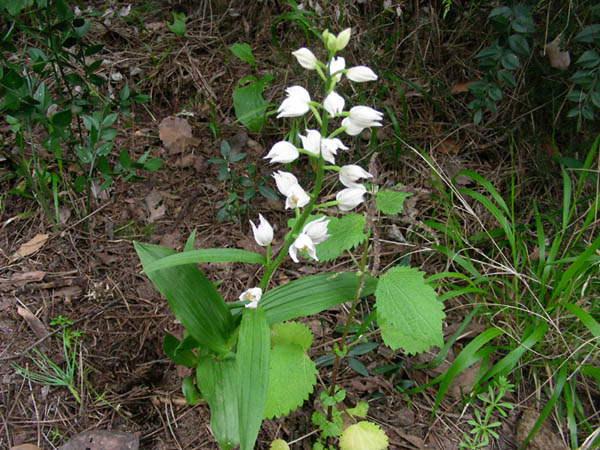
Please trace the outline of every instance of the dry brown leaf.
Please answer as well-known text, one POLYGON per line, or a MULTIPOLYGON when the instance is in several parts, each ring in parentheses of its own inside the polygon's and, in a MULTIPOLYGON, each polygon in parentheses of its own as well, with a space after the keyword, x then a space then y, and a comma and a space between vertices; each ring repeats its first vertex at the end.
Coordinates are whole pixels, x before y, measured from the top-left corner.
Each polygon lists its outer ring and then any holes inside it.
POLYGON ((556 68, 561 70, 565 70, 569 67, 570 63, 570 55, 568 51, 561 51, 559 46, 560 34, 551 42, 545 46, 545 51, 548 55, 551 67, 556 68))
POLYGON ((166 247, 173 249, 179 248, 181 240, 181 233, 177 230, 173 231, 175 232, 164 234, 161 238, 159 244, 166 247))
POLYGON ((25 257, 30 255, 34 253, 40 249, 44 245, 47 240, 49 236, 48 234, 38 234, 29 241, 21 245, 17 251, 11 256, 13 260, 25 257))
POLYGON ((454 139, 446 138, 442 140, 436 145, 435 144, 434 150, 440 153, 445 154, 456 154, 460 152, 460 147, 454 139))
POLYGON ((32 313, 28 310, 19 306, 17 308, 17 312, 28 324, 36 336, 40 339, 44 338, 48 335, 48 331, 45 325, 32 313))
POLYGON ((162 142, 169 150, 171 154, 181 153, 189 146, 198 144, 198 140, 193 137, 192 133, 192 129, 186 119, 173 116, 169 116, 162 120, 159 126, 159 135, 162 142))
POLYGON ((166 206, 163 202, 163 198, 161 193, 157 191, 151 191, 145 198, 145 203, 149 213, 148 220, 147 218, 148 223, 152 223, 157 220, 161 218, 165 215, 166 210, 166 206))
POLYGON ((468 85, 471 82, 457 82, 451 87, 450 91, 451 95, 455 95, 463 93, 469 92, 468 85))
POLYGON ((9 281, 12 285, 16 287, 20 287, 28 283, 33 282, 37 282, 43 280, 47 272, 41 271, 29 271, 27 272, 17 273, 10 277, 9 281))

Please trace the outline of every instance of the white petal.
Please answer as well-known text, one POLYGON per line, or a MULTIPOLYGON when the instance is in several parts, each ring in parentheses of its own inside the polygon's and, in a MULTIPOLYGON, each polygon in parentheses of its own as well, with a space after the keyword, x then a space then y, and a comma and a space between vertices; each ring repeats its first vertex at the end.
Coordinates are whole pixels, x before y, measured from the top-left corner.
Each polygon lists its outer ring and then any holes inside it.
POLYGON ((294 145, 287 141, 280 141, 273 145, 270 151, 265 157, 265 159, 270 159, 270 163, 289 163, 297 159, 299 155, 299 153, 297 149, 294 145))
POLYGON ((342 120, 342 126, 346 127, 345 132, 347 134, 351 136, 355 136, 361 133, 366 127, 359 126, 352 122, 349 117, 347 117, 342 120))
POLYGON ((316 249, 314 244, 310 237, 307 234, 301 233, 298 237, 290 247, 289 250, 289 254, 293 261, 297 263, 298 262, 297 253, 299 251, 305 251, 314 259, 318 261, 316 254, 316 249))
POLYGON ((286 89, 287 97, 281 104, 278 110, 277 118, 286 117, 298 117, 303 115, 309 111, 308 101, 310 103, 310 96, 307 90, 300 86, 293 86, 286 89))
POLYGON ((306 131, 306 136, 301 135, 299 136, 303 144, 303 148, 312 154, 317 155, 319 154, 321 147, 321 135, 319 131, 310 129, 306 131))
POLYGON ((309 70, 313 70, 317 65, 317 59, 313 53, 306 47, 303 47, 291 53, 297 60, 302 67, 309 70))
POLYGON ((259 224, 258 228, 250 219, 250 223, 253 231, 254 238, 258 245, 263 246, 267 246, 272 242, 273 238, 273 229, 266 219, 259 213, 259 224))
POLYGON ((315 245, 320 243, 327 239, 327 238, 331 236, 327 234, 327 230, 329 222, 326 216, 324 216, 307 224, 306 224, 302 232, 304 234, 308 235, 315 245))
POLYGON ((273 174, 278 190, 281 194, 288 197, 291 192, 294 185, 298 185, 297 178, 292 174, 288 172, 282 171, 278 171, 273 174))
MULTIPOLYGON (((329 74, 332 75, 336 74, 336 73, 345 69, 345 59, 342 57, 333 57, 330 63, 329 70, 329 74)), ((335 76, 336 81, 340 81, 342 74, 340 73, 335 76)))
POLYGON ((308 204, 310 200, 310 198, 298 183, 291 187, 289 194, 286 198, 285 208, 288 209, 302 208, 308 204))
POLYGON ((262 296, 262 289, 258 287, 254 288, 251 288, 243 292, 239 297, 239 301, 248 301, 249 303, 245 305, 245 307, 254 309, 257 307, 258 303, 262 296))
POLYGON ((373 81, 378 79, 377 75, 369 67, 363 66, 357 66, 349 69, 346 73, 347 78, 355 82, 362 82, 373 81))
POLYGON ((362 178, 370 178, 373 176, 367 172, 361 167, 357 165, 347 165, 342 167, 339 173, 339 177, 340 181, 344 186, 349 187, 356 187, 360 185, 355 182, 362 178))
POLYGON ((333 117, 342 112, 345 105, 345 99, 334 91, 332 91, 324 100, 323 106, 330 116, 333 117))
POLYGON ((363 197, 366 192, 366 190, 363 186, 359 185, 355 187, 346 188, 340 191, 336 196, 336 200, 339 201, 339 209, 343 211, 348 211, 352 209, 357 206, 364 201, 363 197))

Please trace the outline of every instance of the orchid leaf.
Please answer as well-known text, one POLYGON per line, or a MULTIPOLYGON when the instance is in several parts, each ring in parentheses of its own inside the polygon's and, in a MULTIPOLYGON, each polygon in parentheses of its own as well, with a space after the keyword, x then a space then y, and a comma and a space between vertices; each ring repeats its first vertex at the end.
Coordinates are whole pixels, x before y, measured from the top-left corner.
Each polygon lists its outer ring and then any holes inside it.
POLYGON ((258 308, 246 310, 242 318, 239 335, 236 364, 238 387, 238 391, 240 450, 253 450, 258 434, 265 408, 269 378, 270 342, 270 331, 265 313, 260 306, 258 308))
POLYGON ((192 376, 187 376, 182 382, 182 391, 185 398, 188 404, 192 405, 196 405, 202 400, 202 396, 198 391, 193 381, 194 377, 192 376))
POLYGON ((424 273, 409 267, 399 266, 391 269, 379 279, 376 291, 377 320, 380 327, 383 341, 394 350, 401 348, 408 354, 421 352, 427 350, 432 346, 443 346, 442 325, 442 319, 446 316, 443 312, 443 303, 437 300, 435 291, 423 278, 424 273))
MULTIPOLYGON (((148 277, 159 291, 167 300, 174 315, 181 323, 192 337, 201 345, 219 353, 226 351, 228 347, 227 342, 234 328, 232 316, 222 298, 214 286, 200 271, 194 264, 187 264, 176 267, 170 267, 152 271, 147 273, 148 277)), ((149 244, 133 242, 144 269, 150 265, 160 259, 175 253, 174 251, 165 247, 149 244)))
POLYGON ((181 253, 175 253, 159 259, 151 263, 144 267, 144 272, 147 273, 158 270, 188 264, 214 262, 237 262, 261 264, 265 265, 265 260, 264 256, 257 253, 239 249, 217 248, 210 249, 188 250, 181 253))
POLYGON ((279 345, 275 345, 272 350, 269 371, 269 381, 267 399, 264 414, 265 419, 285 415, 294 410, 306 400, 313 391, 316 380, 317 371, 314 363, 305 353, 299 345, 291 343, 287 343, 279 345))
POLYGON ((235 359, 229 358, 219 362, 210 355, 200 358, 196 374, 198 387, 209 405, 210 409, 210 428, 217 442, 222 450, 229 450, 239 443, 238 400, 238 385, 235 359))
POLYGON ((196 355, 190 350, 186 350, 180 351, 179 348, 181 343, 176 337, 169 333, 166 333, 163 338, 163 350, 170 359, 177 364, 192 368, 197 366, 196 355))
MULTIPOLYGON (((265 311, 270 324, 316 314, 322 311, 353 299, 360 279, 355 273, 349 272, 341 273, 326 273, 309 276, 295 280, 267 291, 262 297, 260 304, 265 311)), ((373 293, 377 284, 377 279, 366 274, 361 292, 361 298, 373 293)))

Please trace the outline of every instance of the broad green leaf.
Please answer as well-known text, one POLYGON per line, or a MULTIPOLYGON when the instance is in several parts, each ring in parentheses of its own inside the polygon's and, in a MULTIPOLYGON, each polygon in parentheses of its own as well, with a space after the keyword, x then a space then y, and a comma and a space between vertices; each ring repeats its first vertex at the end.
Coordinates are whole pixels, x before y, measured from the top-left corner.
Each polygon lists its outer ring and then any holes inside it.
POLYGON ((364 401, 360 401, 362 402, 358 402, 354 408, 349 408, 345 410, 346 413, 353 417, 355 417, 366 418, 369 407, 368 403, 364 401))
POLYGON ((143 273, 149 273, 157 270, 169 268, 182 265, 198 263, 215 262, 239 262, 259 264, 265 264, 265 259, 263 255, 256 253, 238 249, 218 248, 210 249, 191 250, 181 253, 177 253, 169 255, 145 266, 143 273))
POLYGON ((380 278, 375 292, 378 322, 381 329, 382 338, 386 345, 395 350, 401 347, 407 354, 422 352, 433 346, 443 346, 442 325, 442 320, 445 316, 442 310, 444 305, 437 300, 435 292, 426 282, 423 277, 424 273, 409 267, 394 267, 380 278))
POLYGON ((202 399, 201 395, 196 388, 193 381, 195 377, 191 376, 187 376, 182 382, 182 391, 186 400, 189 405, 195 405, 199 403, 202 399))
POLYGON ((196 367, 197 361, 196 355, 192 351, 188 350, 180 351, 179 347, 181 343, 177 338, 169 333, 166 333, 163 338, 163 350, 168 357, 177 364, 182 365, 188 367, 196 367))
POLYGON ((311 330, 304 323, 291 321, 292 322, 282 322, 274 324, 271 328, 271 345, 273 346, 287 344, 296 344, 300 346, 304 352, 312 345, 313 337, 311 330))
POLYGON ((388 448, 388 439, 385 433, 377 424, 366 421, 361 421, 348 427, 343 431, 339 441, 340 450, 382 450, 388 448))
POLYGON ((346 250, 350 250, 361 244, 365 240, 367 236, 364 232, 365 220, 363 216, 356 214, 347 214, 340 219, 333 217, 329 217, 328 232, 331 236, 320 244, 316 245, 317 256, 320 262, 326 262, 334 259, 338 257, 346 250))
POLYGON ((238 384, 235 359, 227 358, 223 361, 217 361, 211 355, 200 358, 196 373, 198 388, 210 407, 210 428, 217 442, 222 450, 229 450, 239 443, 238 400, 238 384))
POLYGON ((401 213, 403 210, 403 204, 405 199, 412 195, 412 194, 404 192, 400 192, 391 190, 379 190, 376 195, 376 206, 378 210, 387 215, 395 215, 401 213))
POLYGON ((246 43, 235 43, 230 47, 230 51, 237 57, 241 60, 247 63, 252 67, 255 67, 255 59, 252 52, 250 45, 246 43))
POLYGON ((184 36, 186 29, 186 17, 184 13, 172 12, 173 20, 173 24, 167 23, 167 28, 177 36, 184 36))
MULTIPOLYGON (((214 286, 200 271, 194 264, 188 264, 177 267, 171 267, 153 271, 148 273, 148 277, 167 300, 173 313, 193 338, 202 345, 217 352, 227 351, 227 342, 233 330, 233 322, 232 317, 225 303, 214 286)), ((144 269, 156 261, 169 255, 175 254, 173 250, 160 246, 133 242, 144 269)))
POLYGON ((269 371, 269 384, 266 404, 264 414, 265 418, 279 417, 293 411, 305 401, 313 391, 316 380, 317 371, 314 363, 305 353, 299 345, 290 343, 275 345, 271 351, 271 355, 269 371))
POLYGON ((273 78, 273 75, 268 74, 259 80, 252 76, 243 78, 234 89, 233 96, 233 101, 236 118, 252 132, 257 132, 261 131, 264 125, 264 120, 267 104, 263 96, 263 91, 273 78))
MULTIPOLYGON (((267 291, 262 297, 260 303, 267 315, 270 324, 316 314, 324 310, 353 299, 356 291, 359 278, 356 273, 347 272, 343 273, 328 273, 313 275, 292 281, 283 285, 267 291)), ((372 294, 378 281, 371 276, 365 275, 365 282, 361 293, 362 297, 372 294)))
POLYGON ((246 310, 243 315, 239 333, 236 361, 238 388, 238 411, 240 446, 240 450, 253 450, 265 409, 269 379, 270 349, 270 331, 265 312, 260 307, 246 310))

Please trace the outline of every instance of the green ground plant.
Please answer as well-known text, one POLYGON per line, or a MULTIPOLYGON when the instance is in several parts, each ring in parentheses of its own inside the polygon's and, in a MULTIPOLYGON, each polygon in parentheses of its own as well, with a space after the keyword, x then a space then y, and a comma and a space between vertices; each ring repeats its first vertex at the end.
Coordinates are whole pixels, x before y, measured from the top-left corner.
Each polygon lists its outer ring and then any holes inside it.
POLYGON ((73 322, 61 316, 50 322, 51 325, 62 327, 60 336, 65 362, 65 367, 64 369, 55 363, 45 354, 34 348, 34 354, 28 355, 37 368, 35 371, 27 369, 17 364, 13 364, 13 368, 21 375, 32 382, 48 386, 62 386, 68 388, 71 393, 78 403, 81 403, 81 398, 77 388, 76 372, 82 373, 82 368, 78 366, 78 340, 82 333, 79 331, 72 331, 70 327, 73 322))
POLYGON ((147 102, 149 98, 125 84, 114 98, 107 97, 107 79, 98 74, 102 66, 101 52, 104 45, 91 43, 87 38, 95 13, 74 11, 62 0, 37 0, 29 3, 21 2, 4 3, 0 11, 0 15, 8 26, 0 42, 0 110, 14 134, 18 155, 5 151, 4 155, 14 166, 13 178, 25 180, 26 188, 16 192, 32 196, 38 203, 45 214, 54 224, 58 223, 59 205, 65 203, 81 215, 88 214, 93 182, 97 180, 99 189, 105 189, 117 177, 130 181, 136 180, 138 170, 157 170, 162 162, 158 159, 149 158, 149 151, 134 161, 125 149, 121 150, 117 162, 113 163, 111 159, 118 130, 114 127, 119 117, 130 118, 134 104, 147 102), (79 211, 75 203, 66 196, 74 192, 87 194, 86 211, 79 211), (17 54, 17 60, 9 56, 17 54))
MULTIPOLYGON (((576 449, 581 439, 593 432, 596 426, 594 415, 584 408, 585 385, 589 382, 596 390, 600 385, 600 372, 593 362, 600 336, 599 307, 600 237, 597 232, 597 218, 600 208, 597 190, 598 175, 590 171, 598 152, 599 135, 589 150, 580 170, 569 172, 560 164, 559 169, 562 176, 562 198, 559 206, 542 212, 535 200, 531 200, 530 214, 521 214, 514 173, 509 181, 504 196, 487 180, 468 170, 460 173, 473 181, 474 187, 456 188, 452 180, 437 178, 440 207, 447 218, 445 222, 431 220, 425 223, 444 238, 435 249, 446 257, 453 270, 431 278, 448 277, 448 281, 439 280, 448 292, 440 297, 445 300, 461 295, 470 300, 473 306, 459 329, 446 343, 433 364, 441 362, 465 326, 478 315, 489 326, 462 349, 446 372, 429 384, 439 384, 435 405, 436 410, 454 378, 478 361, 482 365, 474 383, 471 399, 500 377, 511 377, 517 382, 533 383, 542 400, 536 406, 540 411, 540 416, 523 445, 527 443, 552 412, 567 432, 571 447, 576 449), (483 231, 472 234, 465 233, 458 210, 478 222, 483 231), (498 224, 496 228, 485 227, 480 217, 482 210, 498 224)), ((412 392, 423 390, 423 385, 412 392)))
MULTIPOLYGON (((337 412, 349 411, 338 404, 344 393, 337 387, 341 365, 352 360, 350 343, 363 341, 366 327, 376 323, 385 345, 412 354, 443 344, 442 335, 443 304, 422 272, 408 266, 394 266, 381 274, 368 272, 371 250, 370 239, 372 219, 366 214, 350 212, 372 195, 370 213, 399 214, 407 194, 393 189, 379 189, 372 183, 361 184, 359 180, 372 178, 372 174, 356 164, 337 166, 335 159, 338 151, 347 149, 338 135, 358 136, 365 128, 381 126, 382 113, 368 106, 355 106, 345 111, 346 100, 334 90, 345 79, 357 83, 377 80, 377 75, 365 65, 346 68, 343 56, 336 56, 349 42, 351 30, 347 29, 336 36, 326 30, 321 36, 328 62, 323 63, 306 47, 292 52, 299 65, 317 75, 323 86, 323 103, 316 101, 306 89, 298 85, 286 89, 287 96, 278 108, 278 118, 292 118, 290 138, 275 143, 265 157, 275 164, 295 164, 300 170, 300 156, 306 157, 313 191, 306 193, 293 173, 280 170, 273 174, 278 190, 286 199, 285 207, 295 212, 276 254, 271 255, 274 230, 261 214, 258 226, 250 222, 257 245, 267 248, 264 254, 230 248, 193 250, 194 232, 180 254, 162 246, 134 243, 145 273, 167 300, 173 313, 188 332, 182 341, 167 333, 163 342, 164 351, 174 362, 196 369, 196 374, 183 380, 182 389, 189 402, 194 404, 203 396, 211 409, 211 429, 220 447, 227 450, 239 444, 242 450, 253 448, 263 418, 276 418, 296 410, 313 391, 316 381, 316 364, 307 354, 313 339, 310 329, 296 319, 312 315, 345 302, 350 302, 350 310, 335 354, 329 387, 321 394, 325 409, 314 416, 319 429, 332 431, 324 439, 338 437, 341 450, 379 450, 387 447, 387 436, 377 425, 365 420, 338 430, 337 412), (259 284, 241 293, 238 301, 226 303, 214 285, 196 267, 197 262, 221 262, 255 264, 264 266, 259 284), (295 264, 301 256, 313 261, 327 262, 338 258, 349 251, 355 267, 352 271, 325 272, 300 278, 272 287, 273 275, 288 255, 295 264), (343 187, 332 200, 318 203, 324 192, 325 172, 337 175, 343 187), (374 293, 376 311, 356 328, 357 302, 374 293), (361 246, 363 253, 356 259, 351 251, 361 246), (309 128, 309 122, 317 123, 318 129, 309 128)), ((367 411, 361 406, 351 414, 362 419, 367 411)), ((314 444, 316 449, 334 445, 321 439, 314 444)))

